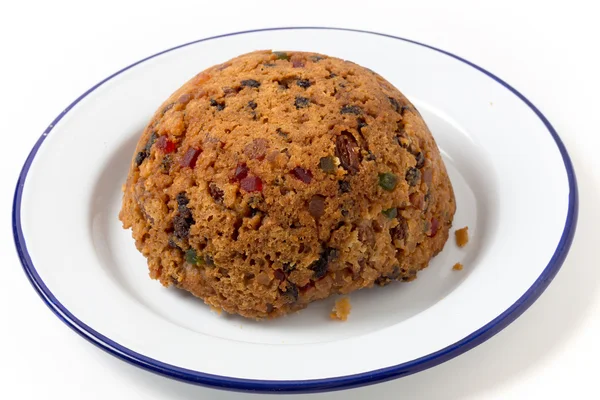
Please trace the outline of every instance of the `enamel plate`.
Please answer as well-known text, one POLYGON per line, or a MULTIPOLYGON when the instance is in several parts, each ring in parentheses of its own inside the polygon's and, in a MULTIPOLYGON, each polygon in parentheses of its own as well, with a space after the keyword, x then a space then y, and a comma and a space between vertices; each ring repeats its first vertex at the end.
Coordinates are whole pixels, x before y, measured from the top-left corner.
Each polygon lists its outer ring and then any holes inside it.
POLYGON ((444 362, 476 346, 508 325, 536 300, 557 273, 571 245, 577 218, 577 190, 573 167, 564 146, 547 119, 524 96, 496 76, 453 54, 405 39, 369 32, 324 28, 285 28, 241 32, 192 42, 146 58, 110 76, 79 97, 53 121, 35 145, 25 163, 16 188, 13 215, 14 239, 25 271, 35 289, 56 315, 80 335, 113 355, 148 370, 184 381, 233 390, 293 392, 311 392, 353 387, 405 376, 444 362), (178 87, 205 68, 256 49, 313 51, 353 61, 379 73, 402 91, 418 108, 431 130, 443 154, 455 190, 458 207, 451 236, 444 249, 414 281, 352 293, 352 309, 348 322, 331 321, 328 315, 334 298, 314 303, 302 312, 275 320, 259 322, 214 313, 201 301, 175 288, 165 288, 149 278, 145 259, 136 251, 130 231, 124 231, 118 218, 123 185, 137 139, 157 107, 178 87), (455 244, 453 230, 468 225, 471 241, 461 250, 455 244), (451 270, 457 261, 465 265, 462 271, 451 270))

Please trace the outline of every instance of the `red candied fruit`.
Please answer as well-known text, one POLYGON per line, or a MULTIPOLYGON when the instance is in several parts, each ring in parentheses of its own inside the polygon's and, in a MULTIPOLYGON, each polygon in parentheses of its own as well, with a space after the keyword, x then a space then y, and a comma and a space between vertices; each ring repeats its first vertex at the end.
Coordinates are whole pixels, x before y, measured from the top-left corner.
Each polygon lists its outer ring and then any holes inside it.
POLYGON ((241 163, 236 166, 236 167, 233 178, 234 181, 240 181, 245 178, 247 177, 249 169, 245 163, 241 163))
POLYGON ((303 61, 301 60, 293 60, 292 63, 293 68, 303 68, 305 65, 303 61))
POLYGON ((163 135, 159 137, 156 143, 156 147, 160 150, 165 153, 172 153, 176 148, 176 144, 173 142, 167 139, 167 137, 163 135))
POLYGON ((431 233, 427 236, 433 237, 436 235, 439 228, 439 223, 438 219, 434 217, 431 221, 431 233))
POLYGON ((197 160, 202 151, 202 150, 194 148, 189 148, 186 152, 180 164, 183 168, 187 167, 194 168, 197 160))
POLYGON ((261 179, 255 176, 249 175, 251 176, 247 176, 240 181, 240 188, 247 192, 261 192, 263 188, 263 185, 261 179))
POLYGON ((301 167, 296 167, 289 172, 297 179, 303 182, 304 183, 309 184, 311 181, 313 176, 311 171, 305 169, 301 167))

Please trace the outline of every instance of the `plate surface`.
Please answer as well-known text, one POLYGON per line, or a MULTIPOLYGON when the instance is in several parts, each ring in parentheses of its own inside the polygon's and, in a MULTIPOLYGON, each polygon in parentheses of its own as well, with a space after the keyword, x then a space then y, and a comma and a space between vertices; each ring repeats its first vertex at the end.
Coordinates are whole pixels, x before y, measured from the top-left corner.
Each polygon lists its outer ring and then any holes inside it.
POLYGON ((280 28, 237 33, 192 42, 146 58, 110 76, 74 101, 45 131, 26 160, 16 190, 13 213, 14 240, 27 276, 48 306, 75 331, 113 355, 154 372, 185 381, 235 390, 307 392, 353 387, 408 375, 448 360, 482 342, 509 324, 537 299, 559 269, 571 244, 577 219, 577 190, 574 172, 566 150, 550 123, 526 98, 496 76, 450 53, 408 40, 374 33, 330 28, 280 28), (334 299, 314 303, 302 312, 272 321, 256 322, 233 316, 217 316, 201 301, 178 290, 165 288, 148 278, 145 260, 136 250, 129 232, 122 229, 117 217, 122 188, 138 136, 161 101, 197 72, 240 54, 258 49, 314 51, 350 60, 380 73, 412 100, 428 124, 444 156, 456 194, 458 208, 453 228, 468 226, 472 239, 464 249, 458 249, 452 238, 415 281, 352 293, 353 308, 348 322, 336 323, 327 318, 334 299), (458 261, 466 267, 459 272, 450 269, 458 261))

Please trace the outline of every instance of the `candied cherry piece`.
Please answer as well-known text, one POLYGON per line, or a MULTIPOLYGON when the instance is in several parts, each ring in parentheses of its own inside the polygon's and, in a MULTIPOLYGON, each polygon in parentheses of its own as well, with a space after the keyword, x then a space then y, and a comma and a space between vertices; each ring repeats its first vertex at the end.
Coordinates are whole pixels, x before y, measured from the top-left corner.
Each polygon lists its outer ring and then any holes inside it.
POLYGON ((305 169, 301 167, 296 167, 290 171, 290 174, 296 178, 304 183, 309 184, 311 181, 313 176, 311 171, 305 169))
POLYGON ((236 168, 234 172, 233 180, 237 181, 241 181, 243 179, 247 177, 249 169, 245 163, 241 163, 236 166, 236 168))
POLYGON ((194 168, 196 164, 198 158, 202 151, 198 149, 192 147, 187 150, 181 162, 181 166, 185 168, 186 167, 194 168))
POLYGON ((162 135, 164 136, 160 136, 156 142, 156 147, 163 152, 167 154, 174 152, 176 148, 176 144, 168 139, 167 136, 162 135))
POLYGON ((261 179, 255 176, 250 175, 243 178, 240 182, 240 186, 244 191, 249 192, 261 192, 263 188, 263 185, 261 179))

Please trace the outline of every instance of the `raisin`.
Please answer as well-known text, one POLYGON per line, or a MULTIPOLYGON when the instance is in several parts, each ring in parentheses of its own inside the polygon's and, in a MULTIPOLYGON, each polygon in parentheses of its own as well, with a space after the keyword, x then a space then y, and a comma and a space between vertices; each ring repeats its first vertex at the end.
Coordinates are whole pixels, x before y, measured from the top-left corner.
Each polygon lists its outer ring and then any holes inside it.
POLYGON ((276 51, 272 53, 276 56, 276 58, 279 60, 289 60, 289 55, 285 52, 276 51))
POLYGON ((213 257, 207 254, 204 257, 204 261, 206 265, 210 267, 214 267, 215 265, 213 257))
MULTIPOLYGON (((342 208, 341 213, 343 217, 348 217, 349 213, 349 211, 345 209, 343 209, 342 208)), ((341 222, 342 225, 345 223, 341 222)))
POLYGON ((431 225, 430 229, 431 229, 430 233, 428 235, 429 237, 433 237, 437 234, 439 227, 439 221, 437 218, 433 217, 431 220, 431 225))
POLYGON ((321 254, 320 258, 311 265, 309 269, 313 271, 313 280, 317 280, 320 279, 326 275, 328 270, 328 264, 337 258, 339 253, 337 249, 333 248, 326 248, 324 252, 321 254))
POLYGON ((308 209, 309 207, 309 213, 317 220, 324 214, 325 204, 325 197, 320 195, 314 195, 309 202, 308 209))
POLYGON ((286 289, 283 291, 280 290, 281 294, 286 297, 289 301, 290 302, 296 302, 298 299, 299 292, 297 286, 288 280, 286 283, 286 289))
POLYGON ((310 59, 310 60, 314 62, 318 62, 323 59, 324 59, 323 57, 316 55, 315 56, 311 56, 310 59))
POLYGON ((351 175, 356 174, 359 170, 360 160, 358 148, 358 145, 354 137, 349 132, 344 132, 336 138, 336 156, 340 159, 340 163, 344 169, 346 169, 351 175))
POLYGON ((136 166, 138 166, 139 167, 145 159, 146 159, 147 155, 145 151, 141 151, 136 154, 135 161, 136 166))
POLYGON ((184 155, 180 163, 181 167, 187 167, 194 168, 196 164, 198 158, 202 151, 203 150, 193 148, 189 148, 184 155))
POLYGON ((265 158, 266 150, 268 143, 267 139, 261 138, 252 140, 252 142, 245 146, 244 150, 244 154, 250 159, 255 159, 262 160, 265 158))
POLYGON ((423 167, 425 163, 425 157, 423 153, 422 152, 418 152, 415 156, 416 161, 416 165, 415 167, 419 169, 423 167))
POLYGON ((400 112, 400 105, 398 101, 394 98, 392 97, 388 97, 389 101, 391 104, 395 112, 400 112))
POLYGON ((242 80, 241 82, 241 86, 244 87, 249 87, 256 88, 260 87, 261 83, 253 79, 249 79, 247 80, 242 80))
POLYGON ((161 114, 163 115, 174 106, 174 103, 169 103, 171 104, 168 104, 162 109, 161 114))
POLYGON ((320 158, 319 166, 324 172, 330 174, 335 172, 335 168, 336 168, 333 157, 329 156, 327 157, 320 158))
POLYGON ((295 105, 296 109, 298 109, 308 107, 309 103, 310 103, 309 99, 301 96, 297 96, 295 100, 295 105))
POLYGON ((408 236, 408 225, 407 221, 403 217, 399 217, 398 219, 399 223, 398 225, 390 230, 390 234, 393 240, 405 240, 408 236))
POLYGON ((199 259, 195 250, 193 249, 188 249, 185 254, 185 258, 186 262, 193 265, 197 265, 199 263, 199 259))
POLYGON ((287 140, 289 136, 288 133, 284 132, 281 128, 277 128, 276 131, 277 134, 283 138, 287 140))
POLYGON ((175 234, 180 238, 183 239, 188 237, 190 228, 194 221, 193 218, 187 217, 183 214, 179 214, 174 217, 173 222, 175 234))
POLYGON ((285 274, 289 274, 296 269, 295 265, 290 263, 284 263, 283 266, 283 270, 285 274))
POLYGON ((374 230, 373 230, 372 226, 368 225, 360 225, 357 230, 358 236, 358 240, 363 243, 372 248, 374 247, 376 241, 375 236, 374 230))
POLYGON ((384 190, 388 191, 392 191, 395 189, 397 182, 397 178, 395 174, 388 172, 384 173, 380 173, 378 176, 379 180, 379 186, 383 188, 384 190))
POLYGON ((358 132, 362 134, 362 129, 368 126, 364 118, 358 118, 357 121, 357 128, 358 132))
POLYGON ((406 180, 410 186, 414 186, 418 184, 420 180, 421 176, 421 175, 420 171, 416 168, 410 167, 407 171, 405 177, 406 180))
POLYGON ((332 71, 329 76, 327 78, 329 79, 337 77, 337 74, 333 73, 332 71))
POLYGON ((263 65, 267 67, 273 67, 277 65, 273 63, 272 63, 264 63, 263 65))
POLYGON ((216 108, 218 111, 222 111, 225 107, 225 103, 223 102, 217 102, 216 100, 212 99, 210 99, 210 104, 211 106, 216 108))
POLYGON ((350 191, 350 184, 348 181, 340 180, 338 183, 340 192, 345 193, 351 192, 350 191))
POLYGON ((391 219, 395 218, 397 215, 397 208, 394 208, 396 207, 385 210, 383 210, 382 213, 383 214, 388 218, 391 219))
POLYGON ((262 182, 260 178, 255 176, 249 175, 241 180, 240 182, 240 186, 244 191, 249 192, 261 192, 263 188, 263 186, 262 182))
POLYGON ((224 195, 224 192, 214 183, 210 183, 208 189, 211 196, 217 203, 222 204, 224 195))
POLYGON ((233 177, 232 181, 240 181, 245 178, 247 177, 249 170, 246 164, 244 163, 239 163, 236 167, 233 177))
POLYGON ((251 101, 247 102, 249 103, 247 104, 250 109, 255 110, 257 107, 257 103, 251 100, 251 101))
POLYGON ((172 157, 170 154, 166 154, 161 163, 161 168, 162 172, 167 173, 169 172, 172 162, 172 157))
POLYGON ((306 65, 305 64, 303 60, 293 60, 292 63, 292 67, 295 68, 302 68, 306 65))
POLYGON ((362 110, 359 106, 353 105, 345 105, 341 108, 340 113, 343 114, 353 114, 358 115, 362 114, 362 110))
POLYGON ((305 89, 311 86, 310 81, 307 79, 299 79, 295 81, 297 85, 298 86, 305 89))
POLYGON ((290 174, 296 178, 297 179, 307 184, 311 183, 312 177, 313 177, 312 172, 301 167, 296 167, 290 171, 290 174))
POLYGON ((274 277, 280 281, 282 281, 286 279, 286 277, 284 273, 281 269, 278 269, 274 271, 274 277))

